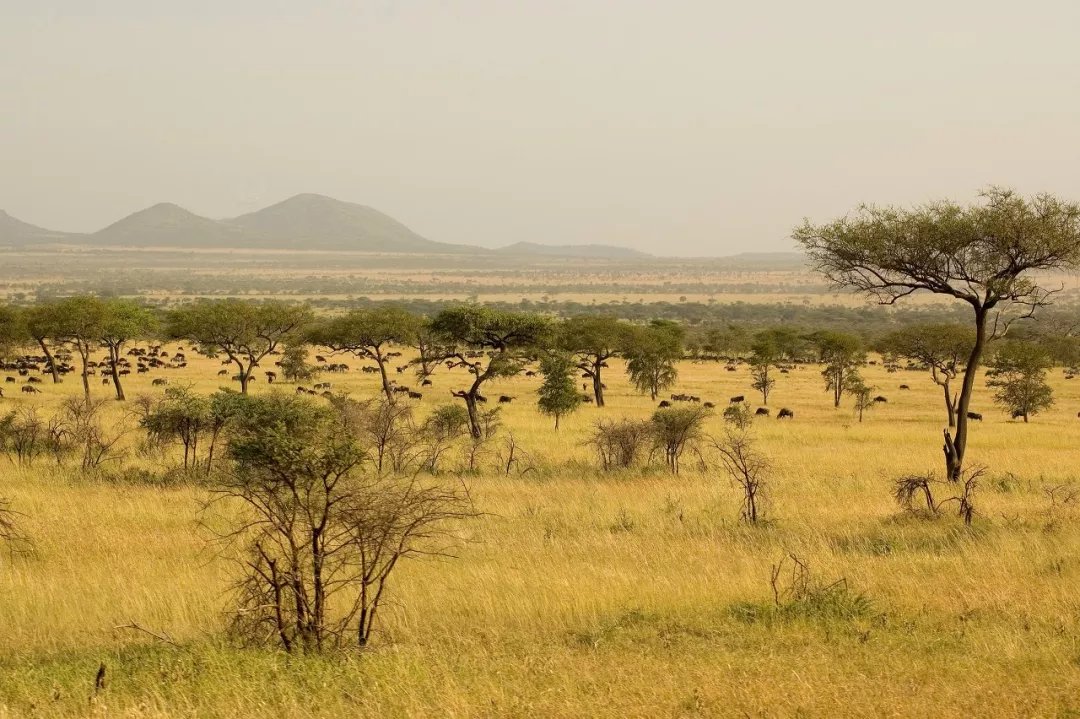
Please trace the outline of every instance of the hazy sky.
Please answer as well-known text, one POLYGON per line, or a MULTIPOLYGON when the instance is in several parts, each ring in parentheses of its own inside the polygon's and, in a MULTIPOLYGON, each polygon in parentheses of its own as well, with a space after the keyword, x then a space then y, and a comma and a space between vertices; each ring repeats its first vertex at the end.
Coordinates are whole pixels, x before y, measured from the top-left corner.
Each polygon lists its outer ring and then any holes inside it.
POLYGON ((789 247, 788 232, 804 216, 826 220, 859 202, 908 203, 943 195, 965 200, 989 183, 1080 198, 1080 3, 1075 0, 783 0, 744 2, 709 0, 0 0, 0 208, 28 222, 62 230, 92 231, 147 205, 167 200, 213 218, 240 214, 306 191, 374 206, 434 240, 495 246, 521 240, 551 243, 615 243, 664 254, 711 255, 789 247))

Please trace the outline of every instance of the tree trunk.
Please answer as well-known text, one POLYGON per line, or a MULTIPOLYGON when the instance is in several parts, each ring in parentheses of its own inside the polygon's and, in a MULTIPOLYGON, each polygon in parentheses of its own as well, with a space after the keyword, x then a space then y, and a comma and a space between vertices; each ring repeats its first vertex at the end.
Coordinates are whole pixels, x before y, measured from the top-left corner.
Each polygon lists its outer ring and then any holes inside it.
POLYGON ((476 391, 469 391, 462 396, 466 404, 470 425, 470 432, 473 439, 480 439, 482 436, 482 431, 479 419, 477 407, 476 395, 476 391))
POLYGON ((37 340, 49 365, 54 384, 56 384, 60 382, 59 374, 55 359, 49 350, 43 337, 37 340))
POLYGON ((114 347, 110 345, 110 356, 111 374, 116 394, 116 399, 123 402, 126 398, 123 390, 119 373, 119 368, 118 364, 120 347, 118 346, 114 347))
POLYGON ((90 397, 90 389, 88 377, 88 369, 87 365, 88 361, 89 350, 88 346, 84 347, 83 343, 80 341, 76 343, 78 351, 80 355, 81 363, 81 376, 85 397, 88 401, 90 397))
POLYGON ((393 404, 395 399, 388 377, 385 364, 385 358, 382 357, 381 353, 376 353, 375 357, 380 373, 384 393, 388 403, 393 404))
POLYGON ((959 397, 955 410, 956 429, 955 439, 951 437, 949 431, 945 430, 945 444, 943 448, 946 461, 947 477, 949 481, 958 482, 961 477, 966 446, 969 419, 967 415, 980 360, 986 343, 986 324, 988 307, 975 307, 976 337, 965 371, 959 397))
POLYGON ((943 383, 939 383, 943 388, 948 418, 948 425, 950 429, 955 428, 956 424, 956 414, 955 401, 951 393, 949 380, 947 378, 943 383))
POLYGON ((598 407, 604 407, 604 402, 603 389, 601 377, 601 368, 602 360, 598 360, 594 364, 592 372, 592 382, 595 402, 598 407))

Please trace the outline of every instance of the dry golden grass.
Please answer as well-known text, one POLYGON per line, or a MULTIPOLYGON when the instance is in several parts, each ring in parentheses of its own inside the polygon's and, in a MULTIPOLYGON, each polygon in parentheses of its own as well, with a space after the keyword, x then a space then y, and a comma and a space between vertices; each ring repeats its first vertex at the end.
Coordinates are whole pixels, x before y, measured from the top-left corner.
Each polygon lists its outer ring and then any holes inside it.
MULTIPOLYGON (((1054 376, 1058 406, 1027 425, 1006 420, 981 388, 974 405, 987 418, 973 427, 969 459, 991 469, 977 497, 978 519, 969 528, 950 515, 933 521, 900 515, 890 499, 890 477, 939 467, 942 402, 927 374, 866 368, 867 379, 891 400, 858 423, 847 406, 834 411, 814 367, 781 375, 770 406, 795 409, 795 421, 758 420, 754 428, 775 464, 765 527, 747 528, 738 519, 739 494, 727 479, 712 473, 600 475, 582 442, 597 417, 648 416, 654 403, 631 393, 619 366, 608 373, 609 408, 586 407, 555 432, 531 400, 536 380, 522 377, 499 383, 485 393, 518 397, 505 411, 505 427, 531 455, 539 471, 504 476, 493 470, 469 480, 483 516, 457 560, 407 564, 400 570, 375 649, 360 655, 306 658, 229 647, 220 638, 226 571, 206 548, 195 521, 202 491, 195 487, 160 489, 81 478, 42 459, 31 468, 0 468, 0 496, 13 499, 38 547, 35 558, 0 557, 0 716, 75 716, 659 717, 1072 716, 1080 711, 1080 529, 1070 507, 1052 511, 1043 488, 1075 481, 1080 459, 1080 384, 1054 376), (841 579, 872 602, 865 611, 807 607, 784 613, 773 610, 769 568, 788 552, 800 556, 823 582, 841 579), (174 638, 178 648, 116 626, 133 621, 174 638), (107 688, 91 698, 94 674, 102 661, 107 665, 107 688)), ((721 365, 682 363, 679 390, 724 404, 731 394, 751 395, 747 369, 726 373, 721 365)), ((218 386, 218 362, 198 358, 185 371, 166 375, 208 393, 218 386)), ((375 394, 375 380, 353 360, 350 375, 323 377, 355 395, 375 394)), ((420 407, 445 401, 464 376, 440 370, 420 407)), ((36 399, 4 399, 1 409, 36 400, 48 408, 80 387, 74 377, 36 399)), ((145 376, 131 379, 128 396, 159 391, 145 376)))

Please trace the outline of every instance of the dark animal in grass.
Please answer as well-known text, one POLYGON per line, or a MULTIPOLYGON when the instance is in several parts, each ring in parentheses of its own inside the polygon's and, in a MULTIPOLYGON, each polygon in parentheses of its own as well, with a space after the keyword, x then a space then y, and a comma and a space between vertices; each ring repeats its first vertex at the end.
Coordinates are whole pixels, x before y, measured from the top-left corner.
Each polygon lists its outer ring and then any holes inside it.
POLYGON ((770 413, 770 409, 763 407, 761 407, 756 410, 755 415, 762 416, 768 416, 770 413))
POLYGON ((887 398, 883 396, 877 396, 872 400, 876 403, 887 403, 887 398))
POLYGON ((901 390, 909 390, 910 388, 908 385, 904 384, 903 384, 899 386, 900 391, 901 390))
POLYGON ((741 403, 745 401, 745 397, 741 395, 737 396, 730 397, 729 402, 730 404, 741 403))
POLYGON ((663 400, 658 404, 659 408, 667 408, 672 406, 671 402, 667 400, 663 400))
POLYGON ((40 393, 42 391, 30 385, 25 385, 21 388, 22 392, 29 394, 40 393))
POLYGON ((498 402, 501 404, 508 404, 512 402, 514 398, 509 396, 504 395, 499 397, 498 402))
POLYGON ((967 418, 971 420, 978 421, 983 421, 983 414, 969 411, 967 413, 967 418))
POLYGON ((782 408, 777 415, 777 419, 791 418, 792 419, 794 418, 794 414, 793 410, 786 408, 782 408))
POLYGON ((422 393, 417 392, 413 391, 408 392, 408 397, 411 399, 422 400, 423 396, 422 393))

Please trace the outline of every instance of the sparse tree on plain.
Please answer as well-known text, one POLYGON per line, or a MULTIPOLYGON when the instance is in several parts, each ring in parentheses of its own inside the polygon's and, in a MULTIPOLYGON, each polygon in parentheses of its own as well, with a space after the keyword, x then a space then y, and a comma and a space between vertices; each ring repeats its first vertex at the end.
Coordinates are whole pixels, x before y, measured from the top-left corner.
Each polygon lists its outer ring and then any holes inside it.
POLYGON ((988 386, 995 389, 995 402, 1015 418, 1022 417, 1026 424, 1030 417, 1054 405, 1053 391, 1046 381, 1047 371, 1052 363, 1048 355, 1040 346, 1020 341, 1009 341, 998 348, 988 362, 988 386))
POLYGON ((284 343, 293 343, 312 320, 312 313, 310 307, 279 302, 252 303, 232 299, 219 301, 200 301, 169 313, 168 329, 171 336, 196 342, 205 351, 213 350, 223 352, 238 368, 241 393, 246 394, 255 369, 264 358, 284 343))
POLYGON ((606 316, 584 316, 571 318, 562 323, 559 334, 559 343, 562 349, 573 353, 578 362, 577 367, 591 381, 594 398, 598 407, 604 407, 604 396, 603 369, 608 368, 608 361, 617 355, 621 348, 625 348, 633 326, 614 317, 606 316))
POLYGON ((673 386, 678 378, 677 362, 683 355, 682 343, 684 330, 682 326, 672 322, 658 320, 645 327, 639 327, 627 335, 625 348, 623 354, 627 360, 627 372, 633 385, 639 392, 646 393, 655 401, 660 392, 673 386))
POLYGON ((835 408, 839 408, 843 395, 863 382, 858 370, 866 362, 866 354, 859 337, 846 333, 825 331, 818 332, 811 336, 811 342, 817 347, 820 360, 825 366, 822 375, 825 380, 826 390, 832 393, 835 408))
POLYGON ((576 411, 581 405, 583 400, 572 374, 577 367, 566 354, 556 352, 547 354, 541 359, 541 369, 544 379, 537 391, 538 397, 538 409, 542 414, 553 416, 555 420, 555 430, 558 431, 561 418, 576 411))
POLYGON ((986 344, 991 338, 1004 334, 1014 319, 1031 316, 1049 302, 1055 290, 1042 285, 1036 273, 1076 267, 1080 262, 1080 205, 1045 194, 1025 198, 1008 189, 992 188, 982 193, 982 203, 964 206, 944 200, 911 209, 862 205, 854 214, 824 225, 812 225, 808 220, 793 233, 817 271, 839 287, 845 287, 889 305, 919 291, 945 295, 967 303, 972 307, 975 339, 965 365, 963 380, 956 406, 956 437, 946 428, 943 451, 949 480, 960 481, 967 443, 968 413, 975 379, 986 344))
POLYGON ((307 334, 308 341, 314 344, 327 347, 336 352, 346 352, 360 358, 374 361, 379 371, 383 389, 387 402, 394 403, 396 399, 386 366, 391 358, 387 356, 394 346, 405 346, 412 343, 420 327, 420 319, 403 308, 392 306, 385 306, 373 309, 352 310, 348 314, 316 324, 307 334))
POLYGON ((943 389, 949 428, 955 428, 957 399, 950 383, 959 375, 970 355, 975 341, 975 333, 972 328, 956 324, 919 324, 909 326, 886 336, 881 343, 883 351, 888 354, 912 360, 929 367, 933 381, 943 389))
POLYGON ((157 317, 151 310, 131 300, 115 298, 101 301, 100 341, 108 348, 110 371, 117 401, 126 400, 121 382, 120 363, 126 345, 133 340, 144 339, 153 335, 158 329, 157 317))
POLYGON ((440 361, 453 360, 468 371, 473 380, 466 389, 452 391, 453 396, 464 400, 469 416, 471 434, 475 440, 484 437, 484 428, 478 406, 483 385, 497 378, 511 377, 520 373, 529 353, 546 342, 552 329, 550 321, 545 317, 531 313, 505 312, 475 305, 466 305, 441 311, 432 319, 432 328, 439 336, 444 347, 439 357, 440 361), (467 348, 476 348, 488 351, 484 357, 466 357, 467 348))

